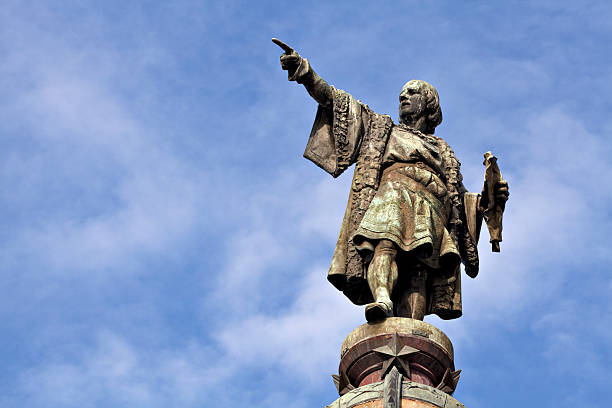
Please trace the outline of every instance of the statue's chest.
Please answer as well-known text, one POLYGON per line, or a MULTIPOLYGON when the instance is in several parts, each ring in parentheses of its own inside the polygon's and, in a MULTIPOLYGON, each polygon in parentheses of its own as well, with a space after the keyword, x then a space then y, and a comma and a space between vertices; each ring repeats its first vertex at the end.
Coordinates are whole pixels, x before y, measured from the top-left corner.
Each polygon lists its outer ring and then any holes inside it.
POLYGON ((437 140, 426 136, 422 136, 397 126, 395 126, 392 130, 382 162, 390 163, 395 162, 410 162, 423 161, 435 168, 440 168, 441 166, 439 147, 437 140))

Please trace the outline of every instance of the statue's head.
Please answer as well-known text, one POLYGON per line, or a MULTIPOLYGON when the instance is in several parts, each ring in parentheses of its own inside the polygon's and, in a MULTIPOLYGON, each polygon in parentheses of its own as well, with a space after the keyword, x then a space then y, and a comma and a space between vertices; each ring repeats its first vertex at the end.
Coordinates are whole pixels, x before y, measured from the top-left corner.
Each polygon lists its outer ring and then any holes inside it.
POLYGON ((435 88, 430 84, 421 80, 411 80, 404 85, 401 91, 399 98, 400 103, 399 110, 400 123, 412 126, 424 118, 426 126, 426 133, 434 133, 435 128, 442 122, 442 114, 439 102, 439 97, 435 88))

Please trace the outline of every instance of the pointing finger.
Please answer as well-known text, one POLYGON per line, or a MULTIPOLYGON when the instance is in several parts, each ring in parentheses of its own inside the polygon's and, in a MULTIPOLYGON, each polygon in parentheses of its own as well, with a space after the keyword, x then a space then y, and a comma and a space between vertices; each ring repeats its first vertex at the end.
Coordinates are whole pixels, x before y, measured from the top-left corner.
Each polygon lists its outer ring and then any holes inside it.
POLYGON ((284 50, 286 54, 290 54, 294 52, 294 49, 289 46, 280 40, 276 38, 272 38, 272 41, 277 45, 284 50))

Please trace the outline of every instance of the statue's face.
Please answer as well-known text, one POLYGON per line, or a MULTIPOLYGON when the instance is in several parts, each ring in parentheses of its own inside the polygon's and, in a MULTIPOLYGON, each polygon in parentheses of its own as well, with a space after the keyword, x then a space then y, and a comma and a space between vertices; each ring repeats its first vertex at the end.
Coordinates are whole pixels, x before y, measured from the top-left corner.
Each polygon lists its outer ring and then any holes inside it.
POLYGON ((417 81, 410 81, 403 87, 399 97, 400 106, 399 107, 399 112, 401 123, 410 124, 415 122, 425 114, 427 105, 426 97, 421 91, 417 81))

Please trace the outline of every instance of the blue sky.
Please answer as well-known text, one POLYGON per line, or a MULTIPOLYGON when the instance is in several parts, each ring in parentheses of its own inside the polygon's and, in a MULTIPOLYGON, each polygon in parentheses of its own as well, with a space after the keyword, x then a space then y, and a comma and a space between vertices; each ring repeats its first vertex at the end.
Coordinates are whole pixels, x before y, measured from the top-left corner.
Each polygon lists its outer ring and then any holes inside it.
POLYGON ((301 157, 317 107, 301 86, 288 82, 278 63, 280 51, 269 39, 276 36, 296 48, 328 82, 351 93, 377 111, 397 117, 397 98, 402 85, 411 78, 425 79, 438 89, 445 119, 436 132, 447 140, 462 162, 465 185, 472 191, 480 191, 483 176, 482 153, 492 149, 511 188, 501 253, 492 255, 483 230, 480 277, 463 281, 464 317, 453 321, 425 318, 445 331, 455 344, 456 366, 464 371, 455 397, 469 407, 608 407, 612 356, 610 248, 612 149, 612 58, 610 52, 612 7, 606 1, 504 1, 307 2, 187 1, 24 2, 7 0, 0 11, 0 135, 2 142, 0 173, 0 268, 2 335, 0 339, 0 407, 83 407, 322 406, 337 398, 330 375, 337 370, 340 344, 348 332, 363 322, 363 309, 353 305, 325 279, 347 197, 351 171, 335 180, 301 157))

